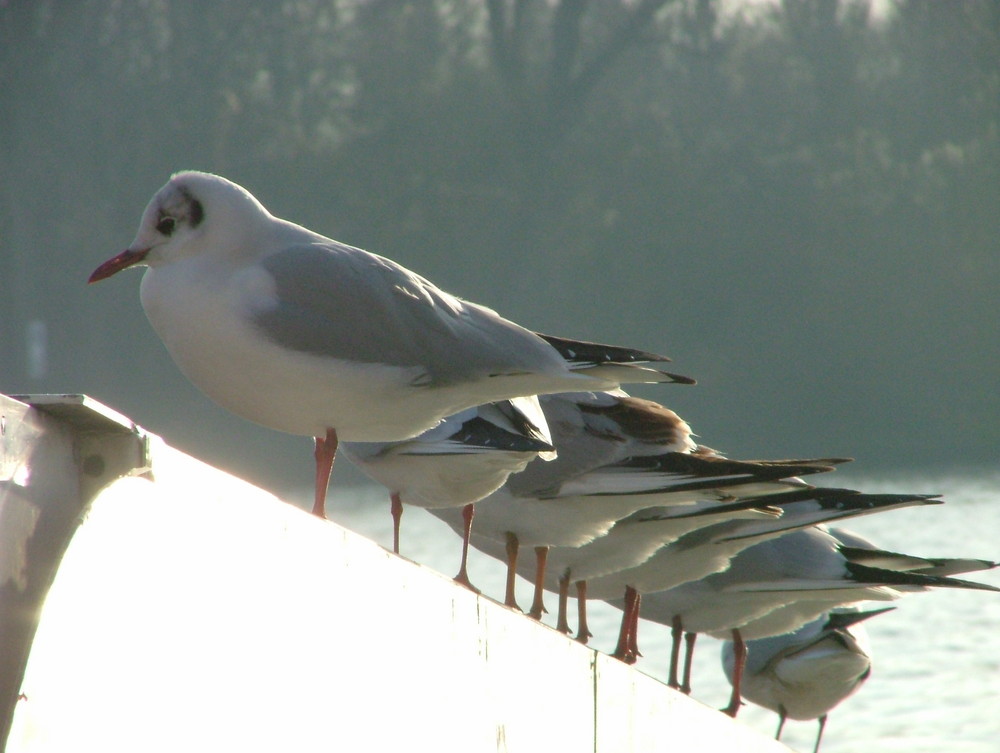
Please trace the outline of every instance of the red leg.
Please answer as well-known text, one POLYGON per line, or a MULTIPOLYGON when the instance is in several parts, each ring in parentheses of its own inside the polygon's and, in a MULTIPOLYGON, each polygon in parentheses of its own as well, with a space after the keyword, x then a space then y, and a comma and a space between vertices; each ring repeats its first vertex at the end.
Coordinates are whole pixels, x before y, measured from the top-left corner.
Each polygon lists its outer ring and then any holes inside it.
POLYGON ((463 507, 463 520, 464 524, 462 556, 460 570, 454 579, 458 582, 476 593, 481 593, 470 581, 467 571, 467 562, 472 523, 474 515, 474 505, 470 503, 463 507))
POLYGON ((403 513, 403 506, 398 492, 393 492, 390 497, 391 501, 391 514, 393 521, 393 552, 399 555, 400 529, 401 518, 403 513))
POLYGON ((559 598, 558 615, 556 628, 558 631, 568 635, 571 631, 567 618, 570 578, 569 570, 559 580, 559 598))
POLYGON ((729 705, 723 711, 727 714, 735 718, 739 710, 741 703, 741 683, 747 655, 746 646, 739 629, 733 629, 732 633, 734 648, 734 658, 735 662, 732 686, 732 693, 729 705))
POLYGON ((325 501, 330 478, 338 446, 338 439, 335 429, 328 428, 324 438, 316 437, 314 455, 316 464, 315 493, 313 515, 326 519, 325 506, 325 501))
POLYGON ((618 643, 612 656, 626 663, 635 663, 635 657, 631 652, 633 641, 631 635, 633 631, 633 619, 637 613, 638 592, 629 585, 625 591, 624 608, 618 643))
POLYGON ((691 694, 691 683, 692 663, 693 653, 697 636, 699 634, 692 632, 685 633, 685 642, 686 646, 685 661, 683 680, 680 689, 684 694, 691 694))
POLYGON ((547 611, 544 606, 543 596, 546 564, 548 551, 548 547, 535 546, 536 562, 536 572, 534 590, 534 596, 532 606, 528 614, 533 619, 540 620, 543 613, 547 611))
POLYGON ((578 630, 576 640, 583 644, 587 644, 588 640, 593 635, 589 630, 587 622, 587 580, 580 580, 576 582, 578 615, 578 630))
POLYGON ((629 656, 628 663, 635 663, 642 655, 638 648, 637 641, 637 635, 639 622, 641 599, 641 593, 635 591, 635 601, 629 631, 629 656))
POLYGON ((680 656, 680 647, 683 633, 682 622, 679 615, 675 615, 672 619, 671 636, 672 640, 671 645, 670 663, 668 677, 668 686, 676 689, 680 688, 680 684, 678 680, 678 671, 680 656))
POLYGON ((516 600, 515 589, 519 543, 517 536, 511 532, 506 532, 507 571, 505 598, 504 605, 520 611, 521 611, 516 600))

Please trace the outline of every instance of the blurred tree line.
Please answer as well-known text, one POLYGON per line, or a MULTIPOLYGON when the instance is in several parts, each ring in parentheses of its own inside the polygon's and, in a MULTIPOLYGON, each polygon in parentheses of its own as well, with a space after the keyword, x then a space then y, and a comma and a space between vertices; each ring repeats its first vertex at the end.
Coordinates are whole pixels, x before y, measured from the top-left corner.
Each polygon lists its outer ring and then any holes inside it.
POLYGON ((171 365, 140 311, 134 276, 90 290, 83 284, 91 268, 129 243, 147 198, 178 168, 216 171, 249 187, 274 213, 398 260, 459 295, 481 302, 534 329, 668 352, 701 386, 639 392, 679 409, 707 443, 735 455, 847 454, 873 465, 981 464, 996 461, 1000 420, 1000 135, 1000 5, 994 0, 777 1, 653 0, 231 0, 207 4, 196 0, 11 0, 0 4, 0 380, 4 392, 87 391, 187 448, 255 477, 288 480, 292 475, 274 467, 275 448, 293 445, 208 407, 171 365))

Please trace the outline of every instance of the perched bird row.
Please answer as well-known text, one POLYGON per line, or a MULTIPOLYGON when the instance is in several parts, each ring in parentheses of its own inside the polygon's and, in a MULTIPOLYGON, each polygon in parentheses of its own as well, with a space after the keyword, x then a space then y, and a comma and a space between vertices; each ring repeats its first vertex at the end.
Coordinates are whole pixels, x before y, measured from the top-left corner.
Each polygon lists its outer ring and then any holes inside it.
POLYGON ((608 600, 624 609, 616 657, 636 661, 638 616, 670 626, 675 637, 669 683, 689 691, 688 673, 679 667, 680 644, 686 631, 689 660, 698 632, 731 638, 732 715, 736 716, 742 694, 793 718, 821 717, 868 674, 863 642, 851 635, 861 617, 844 617, 833 609, 934 587, 996 589, 950 576, 994 564, 970 560, 929 562, 884 551, 826 525, 859 515, 940 502, 934 495, 866 494, 848 489, 814 487, 805 480, 847 459, 734 460, 694 442, 689 425, 667 407, 622 393, 622 383, 694 383, 663 368, 668 358, 645 351, 544 335, 523 328, 485 307, 456 298, 393 261, 343 244, 272 215, 244 188, 216 175, 187 171, 174 175, 149 202, 132 245, 94 270, 92 283, 128 267, 145 264, 140 297, 148 318, 182 372, 213 400, 244 418, 280 431, 313 437, 316 466, 313 511, 324 518, 327 487, 337 449, 388 489, 397 553, 404 507, 427 508, 463 536, 462 559, 456 579, 471 588, 466 563, 470 544, 506 563, 508 575, 504 603, 515 609, 514 580, 519 572, 536 586, 529 616, 541 618, 546 590, 559 594, 558 629, 569 633, 568 600, 572 588, 577 596, 577 640, 588 641, 587 600, 608 600), (803 689, 813 680, 822 690, 783 694, 790 677, 803 689), (520 555, 523 546, 533 550, 532 562, 520 555))

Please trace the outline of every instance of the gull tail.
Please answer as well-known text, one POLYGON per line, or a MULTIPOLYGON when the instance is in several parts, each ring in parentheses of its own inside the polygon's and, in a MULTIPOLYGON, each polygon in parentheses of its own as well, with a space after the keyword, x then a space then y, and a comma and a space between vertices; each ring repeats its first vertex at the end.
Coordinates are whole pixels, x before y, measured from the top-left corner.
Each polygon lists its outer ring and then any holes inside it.
POLYGON ((848 562, 846 568, 853 580, 857 582, 867 582, 894 587, 913 587, 921 589, 932 587, 945 587, 1000 592, 1000 588, 987 584, 944 576, 928 575, 912 572, 903 572, 891 570, 886 570, 848 562))
POLYGON ((911 572, 925 575, 946 576, 993 569, 999 564, 988 560, 957 558, 928 558, 888 551, 888 550, 843 546, 838 549, 848 560, 856 564, 901 572, 911 572))
POLYGON ((649 364, 665 363, 671 361, 668 357, 640 350, 585 341, 580 341, 536 333, 559 353, 573 370, 580 371, 599 379, 617 383, 662 383, 695 384, 695 380, 689 377, 665 371, 649 364))
POLYGON ((757 503, 782 507, 786 514, 772 525, 760 525, 741 528, 739 532, 721 539, 721 541, 731 541, 751 539, 783 530, 789 531, 824 523, 910 506, 943 504, 937 495, 911 494, 867 494, 855 490, 822 487, 817 488, 774 493, 756 498, 757 503))

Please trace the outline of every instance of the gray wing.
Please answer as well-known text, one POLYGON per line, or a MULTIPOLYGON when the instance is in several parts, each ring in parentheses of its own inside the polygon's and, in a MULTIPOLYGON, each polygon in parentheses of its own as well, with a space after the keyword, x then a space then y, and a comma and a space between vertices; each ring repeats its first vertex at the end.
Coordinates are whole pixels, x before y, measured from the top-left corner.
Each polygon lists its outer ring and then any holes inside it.
POLYGON ((560 366, 562 358, 540 338, 482 306, 459 300, 389 259, 335 242, 293 246, 265 258, 261 263, 275 280, 277 303, 253 314, 254 323, 262 333, 287 348, 333 358, 406 367, 420 367, 423 372, 417 383, 436 386, 466 381, 490 375, 541 371, 560 366))

